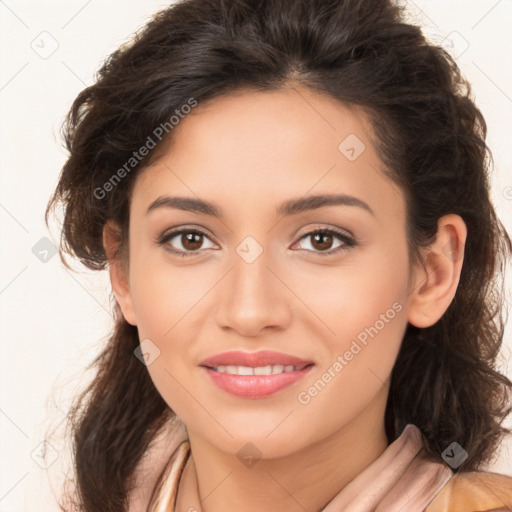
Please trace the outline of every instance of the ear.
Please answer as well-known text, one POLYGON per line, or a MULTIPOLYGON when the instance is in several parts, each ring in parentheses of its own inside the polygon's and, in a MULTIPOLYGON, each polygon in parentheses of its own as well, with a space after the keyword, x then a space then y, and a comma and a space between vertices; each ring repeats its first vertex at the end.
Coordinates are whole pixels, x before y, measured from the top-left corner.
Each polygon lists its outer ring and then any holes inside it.
POLYGON ((105 224, 103 230, 103 246, 108 259, 110 280, 114 294, 126 321, 132 325, 136 325, 136 320, 129 283, 129 279, 128 264, 123 257, 120 250, 121 236, 121 229, 119 225, 112 220, 108 220, 105 224))
POLYGON ((438 321, 448 308, 455 295, 459 281, 464 257, 464 250, 467 233, 466 225, 461 217, 455 214, 448 214, 439 219, 436 238, 434 242, 422 251, 423 265, 415 268, 414 273, 413 286, 409 303, 408 314, 408 319, 411 324, 421 328, 430 327, 438 321))

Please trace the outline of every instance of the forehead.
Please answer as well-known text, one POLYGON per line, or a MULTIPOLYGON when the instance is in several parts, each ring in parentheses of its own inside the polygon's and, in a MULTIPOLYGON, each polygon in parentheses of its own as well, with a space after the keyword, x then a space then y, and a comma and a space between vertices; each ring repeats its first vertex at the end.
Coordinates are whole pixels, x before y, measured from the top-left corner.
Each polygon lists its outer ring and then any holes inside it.
POLYGON ((402 194, 385 174, 372 142, 374 137, 370 121, 362 109, 344 105, 328 96, 297 87, 271 91, 239 91, 200 104, 182 119, 172 132, 170 142, 159 160, 144 170, 138 178, 134 192, 134 207, 142 209, 162 194, 205 198, 221 204, 227 201, 247 209, 261 208, 266 202, 280 203, 285 199, 313 194, 342 193, 365 198, 365 202, 386 202, 400 209, 402 194))

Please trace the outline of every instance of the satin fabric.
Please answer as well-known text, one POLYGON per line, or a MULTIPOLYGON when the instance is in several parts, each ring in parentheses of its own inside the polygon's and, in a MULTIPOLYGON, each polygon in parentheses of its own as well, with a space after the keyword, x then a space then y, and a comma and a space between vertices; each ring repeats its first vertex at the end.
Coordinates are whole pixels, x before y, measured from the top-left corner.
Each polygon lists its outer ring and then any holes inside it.
MULTIPOLYGON (((322 508, 320 512, 425 512, 428 505, 454 474, 449 466, 427 460, 422 447, 421 432, 414 424, 408 424, 397 439, 387 447, 383 453, 347 485, 322 508)), ((148 507, 146 512, 175 512, 175 503, 181 474, 190 454, 190 443, 186 439, 181 441, 172 455, 157 481, 148 507)))

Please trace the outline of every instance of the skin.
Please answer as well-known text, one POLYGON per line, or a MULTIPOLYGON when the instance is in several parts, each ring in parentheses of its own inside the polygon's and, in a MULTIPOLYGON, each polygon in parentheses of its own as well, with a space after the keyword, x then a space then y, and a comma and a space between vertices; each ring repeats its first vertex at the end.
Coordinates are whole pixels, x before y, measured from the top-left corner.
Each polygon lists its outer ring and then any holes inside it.
MULTIPOLYGON (((390 376, 408 322, 424 328, 440 319, 454 297, 461 270, 466 229, 461 217, 451 214, 440 219, 436 242, 423 251, 424 265, 410 265, 405 229, 406 213, 403 191, 382 172, 382 165, 372 145, 373 131, 362 111, 300 87, 291 86, 272 92, 241 91, 200 104, 177 125, 165 154, 136 178, 130 211, 129 264, 115 258, 115 225, 108 223, 103 234, 114 292, 126 320, 138 328, 141 341, 149 337, 161 353, 147 368, 157 390, 187 426, 192 455, 184 471, 177 501, 177 511, 317 511, 384 451, 388 444, 383 426, 390 376), (315 363, 304 379, 269 397, 257 399, 235 397, 213 385, 199 364, 207 357, 229 350, 257 351, 265 349, 288 353, 315 363), (395 303, 395 316, 382 327, 323 389, 306 404, 298 401, 298 393, 309 390, 366 327, 373 326, 395 303), (373 213, 359 206, 333 205, 285 217, 276 215, 276 208, 286 200, 324 193, 349 194, 367 203, 373 213), (161 234, 179 226, 204 231, 191 257, 173 255, 155 241, 161 234), (151 202, 163 195, 198 198, 215 203, 224 212, 222 219, 163 206, 146 213, 151 202), (321 253, 345 244, 335 237, 323 245, 305 234, 321 228, 333 228, 352 234, 358 244, 328 257, 321 253), (364 151, 352 162, 337 147, 349 134, 355 134, 365 145, 364 151), (250 235, 264 251, 250 264, 235 249, 250 235), (245 466, 236 453, 249 441, 262 455, 253 467, 245 466)), ((179 234, 166 244, 182 251, 192 246, 179 234)))

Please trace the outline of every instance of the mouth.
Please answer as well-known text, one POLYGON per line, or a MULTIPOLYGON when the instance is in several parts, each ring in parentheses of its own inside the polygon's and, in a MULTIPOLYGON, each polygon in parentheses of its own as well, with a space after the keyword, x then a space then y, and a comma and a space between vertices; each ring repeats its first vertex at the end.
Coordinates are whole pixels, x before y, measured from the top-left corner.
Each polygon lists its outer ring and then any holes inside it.
POLYGON ((234 396, 253 399, 262 398, 272 395, 288 387, 302 379, 316 365, 312 362, 286 354, 269 351, 263 351, 251 353, 237 351, 222 353, 207 359, 200 364, 210 381, 222 390, 234 396))
POLYGON ((219 373, 226 373, 232 375, 244 376, 251 375, 275 375, 292 372, 299 371, 309 366, 313 366, 313 362, 299 366, 287 365, 270 365, 253 367, 249 366, 235 365, 222 365, 209 367, 208 368, 219 373))

